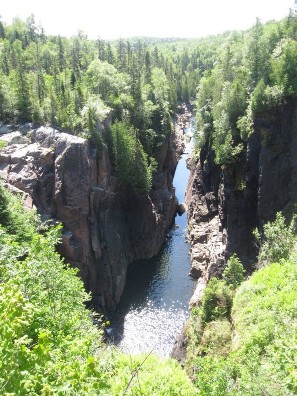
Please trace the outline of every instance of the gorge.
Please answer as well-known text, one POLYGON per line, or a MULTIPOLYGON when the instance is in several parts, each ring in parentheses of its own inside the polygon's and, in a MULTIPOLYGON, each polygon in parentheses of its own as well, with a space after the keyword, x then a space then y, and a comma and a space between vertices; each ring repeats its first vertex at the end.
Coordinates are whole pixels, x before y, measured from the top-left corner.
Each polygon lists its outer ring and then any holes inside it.
POLYGON ((22 132, 8 131, 3 126, 2 131, 9 132, 4 135, 8 146, 1 151, 1 175, 6 185, 15 191, 24 191, 27 195, 27 205, 36 207, 44 219, 54 219, 62 222, 64 227, 60 251, 69 263, 79 268, 87 290, 92 292, 94 302, 102 309, 108 309, 115 306, 123 292, 128 264, 136 260, 151 257, 158 252, 176 211, 176 201, 172 186, 172 173, 176 165, 172 137, 167 138, 158 153, 158 169, 154 178, 154 188, 151 196, 137 193, 119 186, 111 173, 111 167, 108 152, 104 145, 100 151, 91 148, 87 140, 44 127, 34 129, 30 126, 23 126, 22 132))
POLYGON ((118 40, 90 39, 81 32, 71 38, 47 35, 32 16, 25 21, 15 18, 10 25, 0 21, 0 394, 8 395, 195 396, 293 396, 297 394, 296 359, 297 331, 296 201, 297 187, 297 17, 291 12, 282 20, 263 23, 257 18, 251 29, 196 39, 139 37, 118 40), (194 132, 195 145, 189 148, 187 135, 194 132))
MULTIPOLYGON (((236 253, 250 272, 257 252, 252 238, 252 230, 272 218, 277 211, 282 210, 290 214, 294 208, 297 182, 296 177, 297 172, 294 154, 297 143, 295 138, 297 105, 294 100, 288 100, 286 104, 277 108, 273 113, 264 113, 255 119, 255 130, 248 140, 245 153, 238 164, 222 169, 214 163, 212 151, 202 150, 200 156, 194 156, 187 161, 191 171, 187 189, 188 172, 186 168, 186 154, 182 155, 176 171, 173 187, 172 179, 177 163, 173 138, 167 139, 158 152, 158 167, 150 196, 123 189, 111 174, 111 164, 106 146, 96 152, 86 140, 44 127, 32 129, 31 125, 25 125, 14 132, 11 127, 2 126, 0 130, 2 140, 7 141, 7 146, 1 150, 0 161, 1 175, 7 187, 26 194, 25 204, 29 207, 36 206, 44 219, 54 219, 64 222, 63 242, 59 250, 69 263, 79 268, 87 290, 92 291, 93 303, 110 312, 119 302, 125 287, 129 263, 137 262, 132 267, 126 290, 115 317, 116 327, 110 330, 115 343, 121 343, 124 329, 123 312, 130 310, 130 325, 128 314, 127 324, 131 338, 122 343, 133 349, 137 343, 134 339, 135 332, 145 344, 144 350, 140 341, 139 351, 147 351, 152 347, 145 337, 149 332, 152 343, 158 345, 159 340, 154 339, 154 331, 159 327, 159 333, 165 337, 156 348, 161 355, 169 355, 176 336, 182 328, 188 315, 188 300, 193 305, 199 304, 205 285, 212 276, 220 276, 231 254, 236 253), (186 215, 176 217, 176 227, 168 233, 177 209, 176 193, 179 202, 183 202, 185 190, 189 222, 187 228, 186 215), (189 270, 193 278, 199 278, 196 290, 192 297, 194 282, 188 278, 189 270), (188 228, 191 264, 189 260, 185 234, 188 228), (239 188, 238 177, 245 186, 245 190, 239 188), (146 262, 140 261, 154 256, 153 260, 146 262), (140 300, 140 306, 134 299, 135 295, 140 300), (140 323, 141 331, 137 327, 136 322, 140 323), (165 237, 167 245, 162 247, 165 237), (289 153, 285 147, 291 147, 289 153)), ((188 115, 181 114, 176 124, 177 147, 180 154, 181 138, 188 115)), ((187 144, 185 151, 190 151, 187 144)))
MULTIPOLYGON (((189 276, 190 266, 189 245, 187 241, 188 237, 187 214, 176 215, 172 228, 171 228, 166 236, 165 241, 159 253, 149 260, 134 263, 128 272, 127 283, 121 300, 116 310, 110 317, 111 326, 108 330, 109 339, 127 353, 135 354, 140 353, 152 353, 165 357, 170 355, 177 335, 181 332, 189 315, 189 302, 195 286, 195 280, 189 276)), ((180 115, 176 125, 177 135, 183 138, 184 152, 180 158, 174 175, 173 182, 174 190, 179 203, 183 202, 190 172, 187 166, 187 160, 193 150, 193 131, 195 119, 187 112, 180 115)))
POLYGON ((78 267, 86 288, 92 292, 94 306, 108 313, 112 325, 107 330, 110 339, 125 352, 141 353, 153 351, 161 356, 169 356, 171 352, 177 335, 182 331, 189 314, 189 301, 193 293, 195 282, 189 275, 191 265, 187 240, 187 213, 176 214, 178 202, 183 203, 190 172, 187 168, 187 162, 193 148, 193 130, 195 120, 185 105, 181 106, 175 125, 175 135, 165 142, 159 151, 158 171, 154 177, 153 188, 150 196, 119 188, 115 178, 111 174, 111 166, 107 149, 103 147, 99 155, 85 140, 45 127, 32 129, 31 125, 21 126, 17 132, 3 125, 1 138, 8 143, 0 157, 1 175, 8 189, 24 194, 27 207, 36 207, 44 220, 62 221, 63 226, 62 243, 58 250, 72 266, 78 267), (117 304, 117 310, 110 315, 117 304), (129 279, 126 285, 126 273, 129 279))

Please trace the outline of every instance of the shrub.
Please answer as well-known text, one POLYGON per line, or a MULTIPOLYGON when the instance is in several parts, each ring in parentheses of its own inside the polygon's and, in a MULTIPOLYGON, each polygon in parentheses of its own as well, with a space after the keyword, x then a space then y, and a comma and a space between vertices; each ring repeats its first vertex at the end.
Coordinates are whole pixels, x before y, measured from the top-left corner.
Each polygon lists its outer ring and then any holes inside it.
POLYGON ((214 321, 210 322, 205 326, 202 337, 201 336, 200 348, 199 348, 202 353, 211 356, 228 356, 230 349, 231 345, 232 335, 231 323, 226 319, 221 319, 214 321))
POLYGON ((282 259, 286 259, 289 257, 293 244, 295 238, 294 234, 295 226, 295 218, 293 218, 289 225, 290 226, 286 226, 285 219, 279 211, 276 215, 275 221, 266 223, 263 227, 263 235, 261 236, 258 229, 254 230, 253 234, 256 240, 259 245, 259 256, 258 254, 259 266, 267 265, 272 262, 276 262, 282 259))
POLYGON ((113 361, 113 376, 111 380, 111 391, 109 395, 117 396, 121 395, 132 396, 142 395, 171 396, 193 396, 197 394, 197 391, 177 362, 173 360, 162 360, 153 355, 141 356, 143 355, 133 357, 126 355, 120 354, 116 352, 113 361))
POLYGON ((201 318, 204 323, 208 322, 224 317, 229 318, 231 310, 232 304, 232 293, 230 289, 223 280, 219 280, 214 276, 209 282, 203 294, 201 306, 201 318))
MULTIPOLYGON (((232 339, 228 321, 220 319, 206 324, 204 329, 200 329, 199 343, 196 347, 196 356, 192 353, 191 360, 187 362, 187 367, 194 380, 200 395, 209 396, 280 396, 293 396, 297 394, 297 379, 296 375, 297 361, 297 315, 296 311, 297 291, 297 270, 296 261, 285 260, 281 263, 274 263, 257 271, 237 289, 233 302, 232 315, 232 339)), ((190 336, 195 336, 194 332, 189 332, 190 336)), ((193 341, 189 340, 189 344, 193 345, 193 341)))
POLYGON ((195 384, 199 391, 199 396, 237 396, 238 392, 235 381, 233 378, 234 366, 234 362, 229 360, 224 357, 207 356, 208 355, 203 357, 197 357, 194 362, 194 366, 197 374, 196 375, 195 384))
POLYGON ((10 193, 4 188, 0 181, 0 225, 7 229, 8 233, 15 235, 15 239, 18 241, 27 241, 31 238, 35 231, 35 227, 38 222, 38 217, 35 210, 25 211, 23 207, 23 202, 21 197, 14 195, 10 193))
POLYGON ((0 140, 0 149, 5 148, 7 146, 7 142, 3 140, 0 140))
POLYGON ((229 259, 227 263, 227 265, 223 273, 223 278, 227 285, 234 289, 236 288, 243 282, 244 278, 244 272, 245 272, 242 264, 236 254, 233 254, 229 259))
POLYGON ((296 311, 297 291, 297 269, 296 262, 287 260, 280 263, 274 263, 255 272, 252 277, 241 285, 234 299, 232 314, 236 337, 233 341, 233 347, 241 363, 242 377, 240 383, 243 390, 251 389, 245 394, 260 395, 294 395, 297 391, 297 380, 296 376, 297 358, 296 350, 297 346, 297 315, 296 311), (258 386, 257 392, 255 386, 256 382, 258 386))

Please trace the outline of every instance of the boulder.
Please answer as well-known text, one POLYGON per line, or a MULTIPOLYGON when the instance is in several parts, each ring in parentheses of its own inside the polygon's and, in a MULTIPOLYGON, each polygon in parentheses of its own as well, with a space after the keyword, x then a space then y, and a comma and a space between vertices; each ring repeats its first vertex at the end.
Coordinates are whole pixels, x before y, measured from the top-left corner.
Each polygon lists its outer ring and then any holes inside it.
POLYGON ((186 209, 185 205, 182 203, 180 204, 178 204, 176 210, 177 213, 180 217, 184 212, 185 214, 186 209))
POLYGON ((17 144, 26 144, 30 143, 30 139, 25 136, 24 136, 18 131, 14 131, 16 132, 12 132, 3 134, 0 135, 0 140, 6 143, 6 145, 17 144))

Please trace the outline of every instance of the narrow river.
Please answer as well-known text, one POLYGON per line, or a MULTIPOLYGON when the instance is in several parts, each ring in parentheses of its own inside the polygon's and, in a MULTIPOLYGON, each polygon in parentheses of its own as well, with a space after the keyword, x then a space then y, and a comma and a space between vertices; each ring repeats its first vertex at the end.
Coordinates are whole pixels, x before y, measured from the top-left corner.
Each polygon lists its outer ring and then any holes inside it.
MULTIPOLYGON (((133 354, 152 352, 165 357, 169 356, 174 344, 175 338, 181 331, 189 315, 188 305, 195 286, 195 281, 188 275, 190 268, 189 246, 186 241, 187 229, 187 217, 185 212, 182 216, 176 216, 175 224, 169 234, 166 242, 158 255, 149 260, 138 262, 129 269, 124 293, 115 313, 111 319, 110 335, 113 343, 125 352, 133 354)), ((184 202, 184 196, 189 176, 189 171, 186 166, 186 160, 191 150, 192 146, 191 142, 187 144, 185 152, 178 163, 173 182, 176 191, 176 195, 180 203, 184 202)), ((192 119, 186 132, 190 137, 192 133, 192 119)))

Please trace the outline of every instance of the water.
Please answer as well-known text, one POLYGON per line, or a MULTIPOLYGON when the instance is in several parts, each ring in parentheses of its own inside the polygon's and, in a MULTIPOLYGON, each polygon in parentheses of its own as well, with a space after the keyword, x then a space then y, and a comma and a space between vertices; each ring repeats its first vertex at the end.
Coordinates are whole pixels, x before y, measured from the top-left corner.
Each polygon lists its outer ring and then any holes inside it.
MULTIPOLYGON (((117 346, 125 352, 133 354, 152 352, 165 357, 169 356, 174 344, 175 338, 182 330, 189 315, 188 304, 194 290, 195 284, 194 280, 188 276, 190 268, 189 246, 186 241, 187 229, 187 217, 185 212, 182 216, 176 215, 175 224, 169 234, 166 242, 158 255, 149 260, 138 262, 129 269, 124 293, 115 313, 111 319, 110 337, 117 346)), ((189 171, 186 166, 186 160, 193 144, 189 142, 183 155, 178 164, 173 183, 176 189, 176 195, 180 203, 184 201, 184 196, 189 176, 189 171)), ((191 123, 186 132, 191 137, 192 127, 191 123)))

